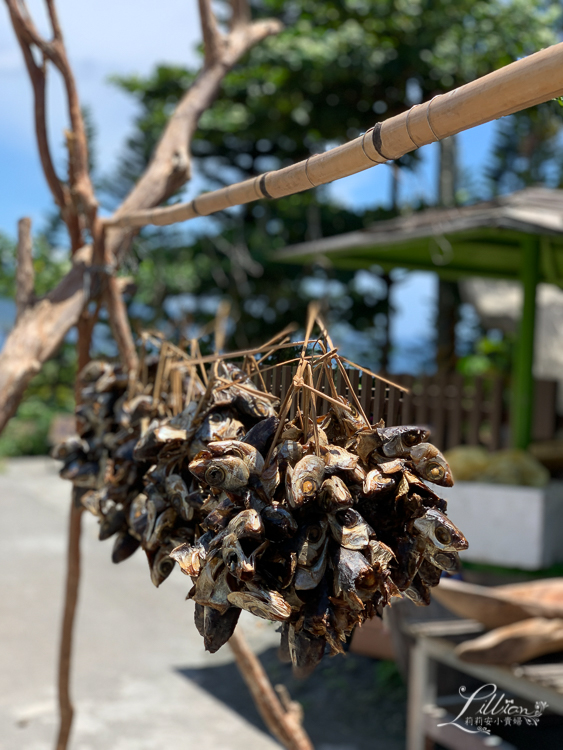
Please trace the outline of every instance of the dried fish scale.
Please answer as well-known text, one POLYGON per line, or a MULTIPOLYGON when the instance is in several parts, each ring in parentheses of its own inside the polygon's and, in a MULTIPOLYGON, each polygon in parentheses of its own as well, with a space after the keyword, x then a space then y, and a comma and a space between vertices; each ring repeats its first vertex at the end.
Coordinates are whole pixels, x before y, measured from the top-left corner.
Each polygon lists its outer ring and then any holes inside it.
POLYGON ((438 584, 442 571, 454 572, 459 564, 458 552, 468 547, 464 536, 445 514, 446 504, 426 482, 449 486, 452 477, 444 457, 428 440, 425 427, 368 425, 354 405, 334 392, 326 413, 314 422, 311 413, 280 422, 279 401, 256 385, 243 369, 225 361, 209 368, 205 383, 187 361, 172 363, 181 376, 181 393, 163 387, 167 369, 158 358, 145 359, 143 382, 134 382, 116 365, 92 361, 81 374, 81 403, 77 410, 79 434, 54 449, 53 456, 64 463, 61 473, 79 488, 82 505, 99 519, 101 540, 114 536, 112 560, 119 564, 141 548, 146 552, 152 584, 159 586, 176 566, 193 581, 188 596, 196 602, 195 620, 206 649, 215 653, 233 634, 241 609, 282 624, 282 649, 300 676, 309 673, 326 653, 336 655, 355 627, 377 614, 395 597, 406 596, 420 606, 429 603, 431 587, 438 584))

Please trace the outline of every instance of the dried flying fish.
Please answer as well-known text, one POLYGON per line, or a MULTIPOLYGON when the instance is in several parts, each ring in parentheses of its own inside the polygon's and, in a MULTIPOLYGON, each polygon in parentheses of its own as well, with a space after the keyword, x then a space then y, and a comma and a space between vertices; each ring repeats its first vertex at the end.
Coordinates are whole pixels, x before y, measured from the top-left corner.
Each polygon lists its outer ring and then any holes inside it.
POLYGON ((236 419, 230 410, 218 410, 211 412, 206 416, 201 425, 197 430, 189 447, 188 454, 189 458, 193 458, 198 453, 202 450, 205 450, 211 441, 234 439, 240 439, 244 434, 244 426, 242 422, 236 419))
POLYGON ((279 424, 279 419, 275 416, 271 416, 261 420, 246 433, 242 439, 243 442, 253 446, 264 456, 267 452, 270 442, 274 436, 279 424))
POLYGON ((294 626, 290 624, 288 630, 288 649, 293 668, 294 675, 299 678, 307 677, 311 673, 322 658, 324 654, 326 645, 326 640, 321 637, 317 637, 309 633, 304 630, 296 631, 294 626))
POLYGON ((386 456, 391 458, 400 457, 409 457, 413 447, 426 441, 430 435, 430 431, 425 428, 417 426, 396 426, 398 427, 377 428, 377 434, 381 442, 380 451, 386 456))
POLYGON ((349 471, 353 472, 357 466, 359 461, 359 457, 354 455, 341 447, 333 445, 328 445, 321 450, 325 463, 325 473, 329 476, 337 472, 345 472, 349 471))
POLYGON ((306 523, 302 525, 297 540, 297 561, 299 565, 305 566, 309 566, 316 562, 321 554, 326 538, 328 526, 327 518, 321 515, 314 517, 310 517, 306 523))
POLYGON ((370 496, 391 490, 396 484, 396 479, 392 476, 387 476, 383 474, 380 468, 375 468, 368 472, 363 483, 363 490, 364 494, 370 496))
POLYGON ((171 547, 165 547, 159 547, 152 557, 149 559, 151 581, 157 588, 170 574, 174 567, 174 560, 170 558, 171 547))
POLYGON ((226 491, 235 492, 247 486, 250 474, 247 464, 237 456, 225 456, 221 458, 212 458, 212 454, 206 451, 201 451, 189 465, 189 469, 197 479, 212 487, 226 491))
POLYGON ((251 474, 260 475, 264 466, 264 459, 254 446, 237 440, 226 440, 209 443, 207 451, 214 457, 238 456, 245 464, 251 474))
POLYGON ((434 446, 428 443, 420 443, 413 448, 410 454, 415 471, 426 480, 435 484, 448 487, 453 485, 453 478, 448 464, 446 460, 439 450, 434 446))
POLYGON ((112 562, 119 563, 131 556, 140 547, 140 541, 127 532, 120 532, 116 537, 112 553, 112 562))
POLYGON ((451 574, 458 572, 461 566, 458 553, 454 551, 446 551, 433 548, 427 548, 425 555, 437 568, 451 574))
POLYGON ((370 538, 374 533, 372 528, 366 523, 358 511, 350 508, 332 514, 328 514, 328 520, 332 534, 335 540, 344 547, 354 550, 359 550, 364 549, 368 546, 370 538))
POLYGON ((294 584, 296 590, 309 590, 315 588, 319 584, 323 577, 325 572, 328 560, 327 554, 328 540, 327 538, 318 552, 316 559, 312 562, 298 565, 295 574, 295 580, 294 584))
POLYGON ((233 605, 249 611, 253 614, 264 619, 279 621, 287 620, 291 615, 291 608, 284 599, 281 594, 275 591, 266 589, 253 583, 248 583, 245 590, 229 593, 228 598, 229 602, 233 605))
POLYGON ((289 501, 292 506, 297 508, 313 498, 321 487, 325 466, 324 459, 313 455, 302 458, 294 467, 291 477, 291 498, 289 501))
POLYGON ((189 494, 188 488, 183 478, 177 474, 171 474, 165 478, 165 488, 166 494, 177 513, 187 522, 191 521, 194 515, 194 507, 188 502, 189 494))
POLYGON ((353 506, 353 498, 348 488, 343 479, 337 476, 332 476, 325 480, 322 485, 319 497, 319 504, 322 509, 328 513, 332 513, 353 506))
POLYGON ((211 653, 217 652, 229 639, 232 635, 236 627, 241 611, 238 607, 230 607, 222 613, 216 609, 209 607, 203 607, 203 621, 200 633, 204 639, 204 648, 211 653))
POLYGON ((461 551, 467 549, 468 543, 466 539, 459 529, 444 514, 438 510, 432 508, 427 510, 423 517, 414 520, 413 524, 418 533, 426 539, 438 549, 446 551, 461 551))
POLYGON ((451 484, 450 470, 438 450, 427 443, 428 431, 422 427, 367 425, 349 400, 332 394, 327 413, 313 423, 314 413, 301 401, 296 418, 279 426, 278 400, 260 389, 238 365, 216 361, 205 374, 170 347, 159 356, 143 355, 139 381, 114 364, 92 363, 80 374, 77 435, 52 452, 65 463, 60 474, 74 482, 81 505, 99 518, 101 537, 115 534, 112 559, 119 563, 141 546, 148 557, 152 582, 158 586, 170 573, 176 561, 193 582, 189 595, 196 603, 194 618, 207 650, 215 652, 233 635, 242 607, 262 618, 281 621, 283 647, 297 674, 307 674, 326 652, 338 654, 354 628, 381 611, 393 596, 407 595, 419 604, 428 604, 430 588, 438 583, 442 570, 454 571, 460 562, 456 551, 468 543, 444 514, 446 503, 425 483, 451 484))

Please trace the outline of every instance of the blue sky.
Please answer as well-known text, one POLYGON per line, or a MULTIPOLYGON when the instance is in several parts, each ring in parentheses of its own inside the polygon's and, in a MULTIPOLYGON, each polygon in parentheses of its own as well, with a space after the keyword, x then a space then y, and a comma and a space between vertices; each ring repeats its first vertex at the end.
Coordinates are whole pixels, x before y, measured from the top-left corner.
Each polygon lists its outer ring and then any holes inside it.
MULTIPOLYGON (((147 74, 157 62, 184 64, 194 61, 193 47, 200 40, 196 3, 183 0, 159 0, 159 4, 146 0, 98 1, 92 4, 67 0, 58 0, 59 13, 83 105, 90 107, 97 132, 97 156, 105 174, 110 172, 135 117, 135 102, 107 82, 111 74, 147 74)), ((4 104, 0 124, 0 231, 14 237, 18 219, 25 215, 31 216, 35 226, 40 228, 53 204, 41 170, 34 139, 31 89, 3 3, 0 7, 0 100, 4 104)), ((436 280, 432 274, 412 273, 396 286, 393 300, 397 311, 392 327, 394 339, 402 342, 426 340, 431 336, 436 280)), ((380 166, 341 180, 331 186, 332 194, 347 205, 366 208, 385 204, 389 201, 391 172, 388 166, 380 166)), ((483 183, 483 172, 490 154, 495 125, 491 123, 463 134, 460 138, 460 165, 477 189, 483 183)), ((437 147, 433 145, 421 149, 422 163, 417 173, 406 176, 400 186, 400 201, 416 203, 420 198, 435 199, 437 147)), ((59 82, 54 74, 49 82, 49 131, 56 162, 63 163, 64 98, 59 82)), ((29 7, 40 28, 45 29, 44 4, 38 0, 30 0, 29 7)))

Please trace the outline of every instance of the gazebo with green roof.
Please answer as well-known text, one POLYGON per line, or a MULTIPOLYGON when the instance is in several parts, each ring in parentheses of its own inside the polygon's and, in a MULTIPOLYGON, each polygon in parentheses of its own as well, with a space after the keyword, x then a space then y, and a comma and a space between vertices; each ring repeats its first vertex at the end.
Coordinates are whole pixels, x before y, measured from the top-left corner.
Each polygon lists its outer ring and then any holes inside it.
POLYGON ((303 265, 322 261, 343 269, 364 269, 376 264, 386 271, 396 268, 430 271, 445 279, 458 280, 468 276, 518 281, 523 285, 524 300, 514 361, 511 406, 512 443, 515 447, 526 448, 530 441, 532 423, 534 338, 536 307, 536 289, 539 282, 553 283, 563 288, 563 191, 543 188, 528 188, 507 196, 465 207, 449 209, 437 208, 376 223, 367 229, 287 247, 275 254, 274 261, 303 265))

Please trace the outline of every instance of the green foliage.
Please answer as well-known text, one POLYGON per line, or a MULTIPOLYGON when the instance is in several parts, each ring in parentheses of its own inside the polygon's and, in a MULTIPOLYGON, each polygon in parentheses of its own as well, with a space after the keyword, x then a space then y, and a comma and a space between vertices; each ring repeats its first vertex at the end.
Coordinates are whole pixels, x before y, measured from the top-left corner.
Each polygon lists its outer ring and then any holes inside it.
POLYGON ((49 451, 48 435, 50 424, 57 411, 51 407, 40 398, 33 396, 26 396, 25 400, 21 403, 16 416, 9 422, 0 436, 0 457, 9 457, 23 455, 40 455, 45 454, 49 451))
MULTIPOLYGON (((74 345, 67 340, 53 359, 47 362, 31 382, 17 412, 0 436, 0 456, 14 456, 46 453, 49 447, 47 438, 51 420, 56 413, 74 411, 74 381, 76 373, 76 358, 74 345)), ((61 252, 51 246, 42 235, 34 241, 33 254, 33 263, 36 276, 36 294, 42 295, 51 290, 61 279, 70 267, 70 263, 61 252)), ((13 299, 15 287, 16 247, 14 242, 0 233, 0 298, 13 299)))
MULTIPOLYGON (((558 3, 541 0, 494 0, 490 2, 401 0, 354 1, 264 0, 253 3, 254 16, 277 16, 285 23, 285 31, 253 48, 244 61, 226 76, 219 99, 202 117, 192 148, 206 177, 214 183, 229 183, 233 178, 233 168, 244 176, 299 160, 333 143, 353 138, 373 124, 374 114, 392 116, 418 101, 451 89, 556 41, 556 27, 562 13, 558 3)), ((126 158, 121 162, 121 178, 127 181, 135 178, 139 166, 146 161, 172 109, 195 79, 195 71, 176 67, 158 66, 150 77, 116 77, 115 82, 134 96, 142 106, 136 135, 130 140, 126 158)), ((403 163, 412 164, 412 157, 404 157, 403 163)))
POLYGON ((490 332, 489 334, 481 337, 474 343, 474 352, 460 358, 457 363, 457 370, 467 376, 492 375, 509 375, 511 371, 515 341, 513 336, 503 335, 494 335, 490 332))
MULTIPOLYGON (((211 188, 278 168, 354 137, 381 118, 397 114, 415 102, 439 94, 555 41, 554 25, 561 14, 557 3, 537 0, 497 0, 493 2, 397 0, 321 0, 258 0, 252 3, 254 17, 278 16, 286 30, 255 47, 225 79, 218 100, 203 115, 191 146, 197 169, 211 188)), ((328 263, 314 269, 274 265, 271 252, 282 246, 362 228, 391 213, 380 210, 359 214, 332 204, 325 188, 273 202, 263 202, 220 214, 208 236, 187 240, 176 231, 145 230, 135 248, 138 291, 130 310, 140 325, 149 323, 184 336, 193 335, 193 324, 210 318, 220 297, 230 296, 234 306, 231 344, 242 347, 262 339, 291 320, 302 320, 310 296, 323 297, 330 322, 341 322, 347 339, 358 338, 370 365, 381 364, 389 310, 387 287, 376 268, 367 277, 333 270, 328 263)), ((116 175, 106 183, 113 198, 125 195, 147 162, 172 110, 196 78, 196 70, 160 65, 149 76, 116 77, 114 81, 137 100, 141 109, 116 175)), ((415 167, 415 154, 399 160, 402 167, 415 167)), ((226 3, 219 5, 228 16, 226 3)))
POLYGON ((532 185, 545 184, 554 187, 563 187, 563 152, 560 138, 563 127, 563 114, 560 101, 554 100, 513 115, 501 121, 498 126, 492 162, 487 172, 494 193, 509 193, 532 185))

